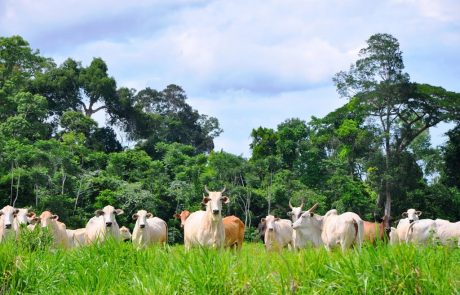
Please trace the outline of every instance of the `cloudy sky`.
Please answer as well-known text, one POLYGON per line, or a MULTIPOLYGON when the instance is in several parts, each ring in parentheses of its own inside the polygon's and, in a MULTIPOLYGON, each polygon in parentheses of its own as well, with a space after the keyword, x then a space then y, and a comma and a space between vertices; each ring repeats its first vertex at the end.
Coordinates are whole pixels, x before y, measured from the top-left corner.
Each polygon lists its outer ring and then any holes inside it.
MULTIPOLYGON (((383 0, 379 1, 357 0, 215 0, 131 0, 0 0, 0 36, 21 35, 44 56, 51 57, 59 64, 69 57, 88 65, 93 57, 102 57, 108 65, 110 74, 115 78, 119 86, 133 87, 139 90, 148 87, 160 90, 170 84, 180 85, 187 93, 190 104, 201 113, 217 117, 225 132, 215 140, 216 149, 248 157, 251 130, 260 126, 274 128, 288 118, 298 118, 309 121, 311 116, 321 117, 345 103, 345 99, 339 98, 332 81, 333 74, 341 70, 346 70, 357 57, 357 53, 371 35, 377 33, 390 33, 399 40, 407 70, 413 81, 440 86, 460 93, 460 0, 383 0)), ((438 141, 442 141, 443 127, 431 131, 438 141)))

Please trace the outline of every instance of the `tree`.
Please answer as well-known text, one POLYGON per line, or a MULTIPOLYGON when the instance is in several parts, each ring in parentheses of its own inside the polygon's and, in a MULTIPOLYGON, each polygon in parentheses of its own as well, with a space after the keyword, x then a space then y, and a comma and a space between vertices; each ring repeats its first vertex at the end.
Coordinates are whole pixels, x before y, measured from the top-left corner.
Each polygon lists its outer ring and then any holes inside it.
POLYGON ((383 186, 380 190, 385 196, 385 202, 384 211, 386 215, 391 216, 392 189, 397 183, 397 172, 394 168, 399 161, 401 155, 415 138, 429 128, 442 121, 452 120, 459 116, 460 94, 447 91, 442 88, 424 84, 410 83, 408 74, 403 72, 404 66, 402 55, 397 39, 388 34, 376 34, 367 39, 367 47, 360 50, 360 58, 347 72, 341 71, 333 79, 341 96, 355 98, 366 113, 370 124, 379 128, 385 159, 385 170, 383 186))

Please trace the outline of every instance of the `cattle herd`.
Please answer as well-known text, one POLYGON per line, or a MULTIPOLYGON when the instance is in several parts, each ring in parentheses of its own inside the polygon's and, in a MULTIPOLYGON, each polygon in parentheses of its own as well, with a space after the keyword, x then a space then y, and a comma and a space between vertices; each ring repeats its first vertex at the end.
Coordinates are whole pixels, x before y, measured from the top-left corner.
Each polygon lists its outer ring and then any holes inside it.
MULTIPOLYGON (((352 246, 360 249, 364 241, 374 243, 378 240, 387 241, 391 244, 406 243, 429 244, 437 241, 442 244, 460 246, 460 222, 455 223, 440 219, 418 219, 422 212, 410 209, 403 213, 396 227, 387 228, 388 220, 386 215, 380 223, 365 222, 356 213, 348 212, 340 214, 334 209, 330 210, 323 216, 315 213, 318 203, 305 211, 303 210, 304 202, 298 207, 294 207, 289 200, 290 211, 286 213, 291 219, 281 219, 272 215, 267 216, 261 220, 258 229, 268 251, 286 248, 298 250, 307 247, 325 247, 328 251, 337 246, 344 251, 352 246)), ((9 205, 0 210, 0 243, 8 237, 17 237, 22 230, 33 230, 37 226, 46 227, 52 235, 55 246, 66 248, 79 247, 90 244, 103 242, 109 236, 116 240, 131 241, 136 248, 143 248, 156 244, 167 244, 168 227, 165 221, 144 210, 140 210, 131 217, 136 221, 132 234, 125 226, 120 228, 116 220, 117 215, 123 214, 123 210, 117 209, 110 205, 95 211, 95 216, 88 221, 85 228, 67 229, 65 224, 59 221, 59 217, 46 210, 39 216, 25 208, 14 208, 9 205)), ((243 243, 245 227, 243 222, 236 216, 222 217, 222 206, 230 201, 228 197, 223 195, 225 188, 220 191, 211 191, 205 186, 206 195, 201 202, 207 208, 192 213, 186 210, 174 216, 180 220, 184 233, 184 244, 187 251, 192 247, 229 248, 241 249, 243 243)))

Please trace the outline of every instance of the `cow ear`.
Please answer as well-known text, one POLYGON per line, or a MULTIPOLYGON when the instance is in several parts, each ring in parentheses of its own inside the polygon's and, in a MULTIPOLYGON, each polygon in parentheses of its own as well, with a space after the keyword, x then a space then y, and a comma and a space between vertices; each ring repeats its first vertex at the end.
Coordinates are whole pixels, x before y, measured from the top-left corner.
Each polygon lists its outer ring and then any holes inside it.
POLYGON ((121 209, 116 209, 115 211, 117 215, 120 215, 124 213, 125 212, 121 209))
POLYGON ((0 216, 3 215, 3 211, 1 209, 0 212, 0 216))
POLYGON ((137 212, 136 214, 133 214, 132 217, 133 220, 137 220, 138 216, 137 212))
POLYGON ((33 218, 28 222, 31 224, 36 224, 40 222, 40 218, 39 217, 35 217, 33 218))
POLYGON ((420 216, 422 213, 422 211, 417 211, 415 212, 417 216, 420 216))
POLYGON ((210 199, 209 197, 203 197, 202 204, 205 205, 207 204, 210 199))
POLYGON ((146 216, 148 218, 152 218, 153 216, 153 214, 149 213, 147 213, 146 216))
POLYGON ((310 217, 313 217, 314 213, 312 212, 310 212, 310 217))
POLYGON ((36 215, 35 212, 31 211, 27 213, 27 217, 32 218, 36 215))
POLYGON ((179 219, 180 219, 180 214, 177 213, 173 215, 174 218, 179 219))
POLYGON ((104 215, 104 214, 103 210, 100 209, 95 211, 95 216, 99 216, 104 215))
POLYGON ((403 212, 402 215, 402 217, 407 218, 408 214, 407 212, 403 212))
POLYGON ((276 218, 273 220, 278 221, 280 220, 280 218, 276 218))
POLYGON ((221 200, 224 204, 228 204, 230 202, 229 198, 225 196, 226 197, 222 197, 221 200))
POLYGON ((266 219, 265 218, 261 218, 261 223, 265 223, 266 221, 266 219))
POLYGON ((294 212, 291 211, 287 212, 288 217, 289 216, 292 216, 294 214, 292 213, 294 212))
POLYGON ((51 219, 58 220, 59 218, 59 216, 57 215, 53 215, 52 214, 51 219))
POLYGON ((19 209, 15 209, 13 212, 13 214, 17 215, 19 213, 19 209))

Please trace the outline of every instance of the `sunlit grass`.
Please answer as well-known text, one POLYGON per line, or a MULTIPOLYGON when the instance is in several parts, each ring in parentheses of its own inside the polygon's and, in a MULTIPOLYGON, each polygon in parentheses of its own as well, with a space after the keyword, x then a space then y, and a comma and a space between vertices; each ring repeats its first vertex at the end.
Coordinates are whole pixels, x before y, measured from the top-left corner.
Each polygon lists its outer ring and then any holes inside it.
POLYGON ((384 245, 364 247, 361 252, 350 250, 344 254, 339 251, 327 252, 323 249, 308 249, 297 252, 283 251, 279 253, 266 253, 262 244, 245 244, 240 252, 196 249, 186 253, 183 246, 156 247, 143 250, 135 250, 130 243, 109 243, 70 250, 36 249, 15 246, 12 242, 0 245, 1 294, 272 294, 459 294, 460 284, 460 250, 443 247, 419 247, 403 245, 394 247, 384 245))

